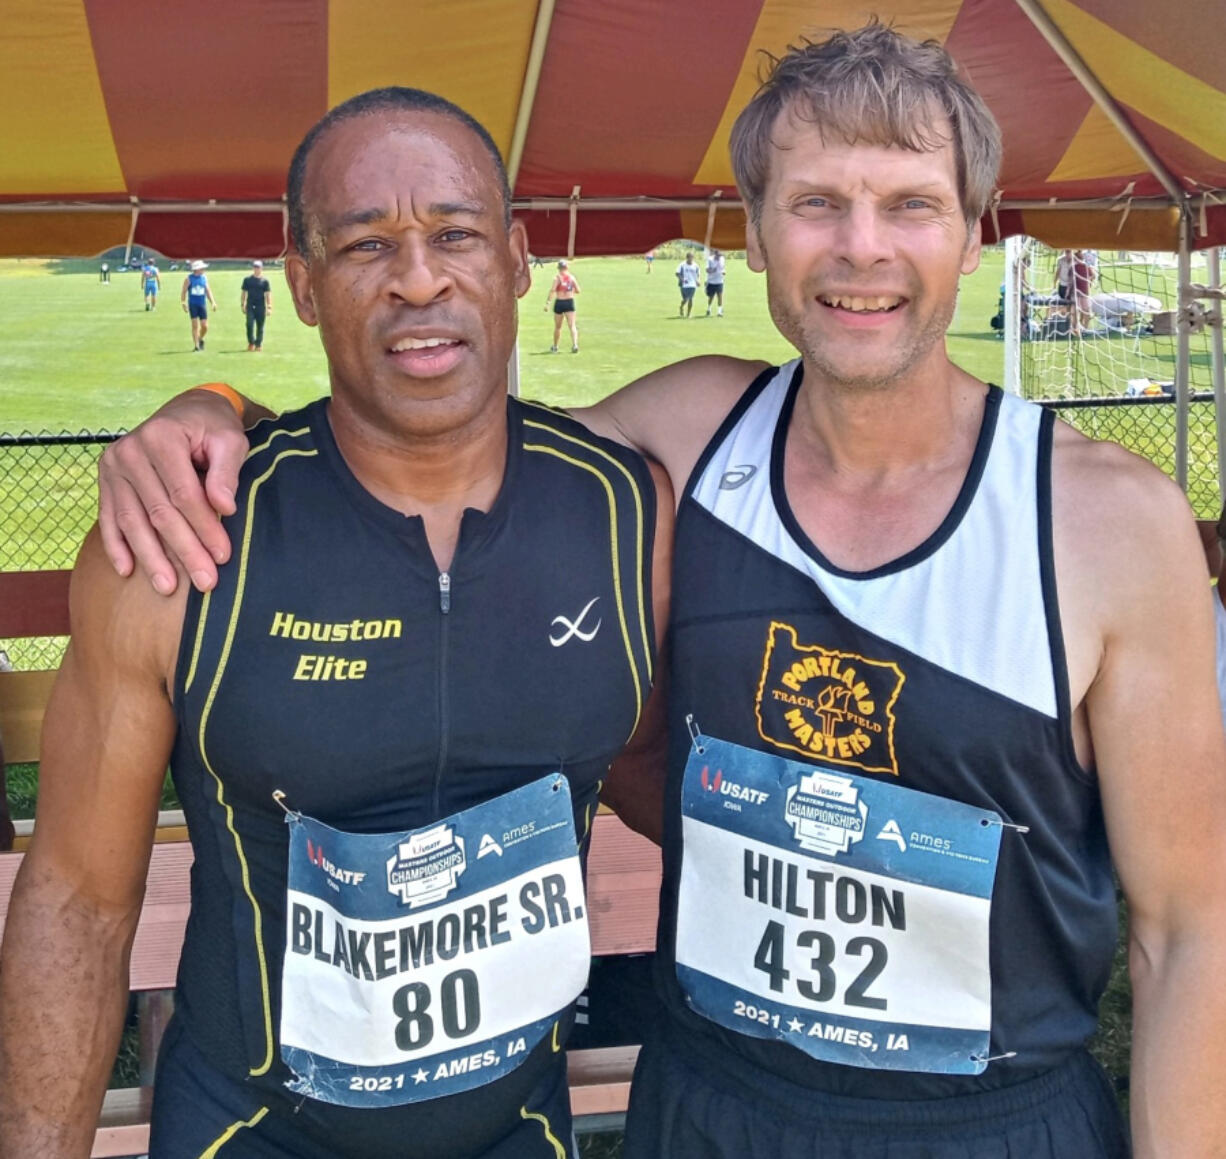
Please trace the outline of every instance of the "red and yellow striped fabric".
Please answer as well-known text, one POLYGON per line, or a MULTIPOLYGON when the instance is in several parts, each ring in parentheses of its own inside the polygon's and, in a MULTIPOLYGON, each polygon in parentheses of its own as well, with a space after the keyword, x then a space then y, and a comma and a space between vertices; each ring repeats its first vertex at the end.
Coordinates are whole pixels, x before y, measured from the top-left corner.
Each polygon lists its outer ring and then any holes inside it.
MULTIPOLYGON (((538 252, 559 253, 572 246, 571 194, 579 189, 572 250, 585 254, 641 251, 668 237, 707 237, 711 195, 733 203, 714 214, 714 243, 736 247, 744 233, 726 148, 731 123, 754 89, 764 54, 835 27, 855 27, 881 7, 847 0, 540 0, 217 0, 191 5, 157 0, 0 0, 0 255, 86 255, 129 240, 174 257, 273 256, 284 250, 282 200, 289 157, 304 132, 329 106, 367 88, 396 83, 431 89, 462 105, 485 123, 511 163, 516 199, 538 252)), ((1171 192, 1192 196, 1196 246, 1226 243, 1226 209, 1212 194, 1226 190, 1226 27, 1219 0, 1157 4, 1152 0, 895 0, 891 14, 897 28, 945 43, 1001 121, 1006 145, 1000 209, 984 225, 988 235, 1024 231, 1058 244, 1174 249, 1178 218, 1171 192)))

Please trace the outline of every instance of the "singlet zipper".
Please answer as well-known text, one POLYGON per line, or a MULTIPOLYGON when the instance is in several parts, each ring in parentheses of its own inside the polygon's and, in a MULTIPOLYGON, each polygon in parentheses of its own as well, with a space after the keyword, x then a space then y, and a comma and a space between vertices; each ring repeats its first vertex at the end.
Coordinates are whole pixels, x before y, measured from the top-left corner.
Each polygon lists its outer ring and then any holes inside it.
POLYGON ((451 608, 451 575, 443 570, 438 578, 440 617, 440 629, 438 685, 439 745, 433 792, 433 804, 432 815, 437 818, 441 808, 441 784, 448 751, 449 724, 447 691, 448 643, 449 638, 448 619, 451 608))

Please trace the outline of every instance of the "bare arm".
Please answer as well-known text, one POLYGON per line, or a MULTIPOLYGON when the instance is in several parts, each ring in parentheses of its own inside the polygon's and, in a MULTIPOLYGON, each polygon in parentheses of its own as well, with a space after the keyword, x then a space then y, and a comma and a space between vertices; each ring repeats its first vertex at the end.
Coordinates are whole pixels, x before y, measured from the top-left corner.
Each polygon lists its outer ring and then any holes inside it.
POLYGON ((1080 562, 1058 572, 1064 596, 1089 619, 1097 614, 1101 656, 1083 703, 1095 754, 1112 852, 1130 906, 1129 965, 1135 994, 1131 1110, 1136 1159, 1226 1157, 1226 1103, 1219 1088, 1226 1065, 1226 896, 1219 886, 1226 878, 1226 745, 1222 731, 1214 671, 1214 626, 1201 546, 1183 496, 1158 471, 1110 447, 1078 449, 1081 465, 1058 466, 1056 477, 1057 526, 1080 536, 1081 549, 1071 547, 1068 535, 1057 539, 1057 564, 1079 552, 1080 562), (1088 515, 1068 516, 1077 500, 1088 515))
MULTIPOLYGON (((167 555, 175 557, 200 591, 216 584, 216 564, 229 558, 230 544, 216 516, 233 512, 233 495, 246 447, 241 428, 270 413, 247 400, 241 424, 225 401, 214 395, 189 391, 169 401, 147 421, 106 450, 100 464, 99 524, 108 556, 119 574, 130 574, 137 561, 163 595, 174 591, 178 576, 167 555), (203 489, 196 472, 205 470, 203 489)), ((718 356, 701 356, 647 374, 596 405, 573 412, 577 419, 599 434, 640 450, 664 466, 675 493, 680 494, 703 448, 746 387, 767 364, 718 356)))
POLYGON ((572 410, 573 416, 598 434, 635 448, 663 465, 671 480, 673 490, 679 497, 702 451, 742 393, 768 363, 708 355, 688 359, 651 372, 590 407, 572 410))
POLYGON ((43 737, 37 826, 14 889, 0 961, 0 1155, 5 1159, 70 1159, 87 1156, 125 1016, 130 949, 140 910, 161 785, 176 726, 167 691, 183 602, 160 601, 143 583, 122 581, 108 566, 95 533, 86 543, 74 577, 71 599, 73 637, 49 703, 43 737))
POLYGON ((662 841, 667 731, 666 707, 667 659, 664 647, 669 616, 674 514, 674 497, 667 475, 659 465, 651 463, 651 470, 656 487, 657 513, 652 565, 652 595, 657 654, 652 688, 634 735, 611 767, 601 794, 601 800, 615 810, 624 823, 659 845, 662 841))

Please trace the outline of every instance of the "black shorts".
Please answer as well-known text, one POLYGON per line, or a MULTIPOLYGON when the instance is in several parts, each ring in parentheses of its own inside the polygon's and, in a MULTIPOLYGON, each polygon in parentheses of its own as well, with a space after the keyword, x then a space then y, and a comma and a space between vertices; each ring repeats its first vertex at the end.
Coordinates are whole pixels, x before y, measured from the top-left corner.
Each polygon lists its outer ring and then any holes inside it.
POLYGON ((724 287, 724 283, 714 283, 708 282, 705 287, 707 299, 711 301, 718 295, 722 295, 724 287))
POLYGON ((706 1056, 666 1037, 644 1047, 633 1080, 623 1159, 1127 1159, 1130 1151, 1121 1114, 1107 1076, 1086 1053, 1077 1053, 1056 1069, 1009 1087, 950 1099, 909 1101, 864 1099, 815 1092, 761 1071, 752 1075, 706 1056))
POLYGON ((207 320, 208 315, 206 303, 188 302, 188 308, 189 316, 194 319, 207 320))
POLYGON ((505 1159, 573 1159, 575 1152, 564 1064, 554 1068, 529 1099, 508 1131, 491 1145, 467 1149, 462 1137, 473 1130, 488 1134, 488 1124, 447 1123, 444 1098, 431 1112, 429 1103, 422 1104, 420 1135, 406 1133, 400 1112, 337 1107, 285 1093, 279 1094, 230 1078, 209 1063, 187 1035, 178 1019, 171 1019, 160 1050, 154 1091, 149 1159, 301 1159, 505 1159), (399 1120, 393 1130, 380 1130, 379 1117, 391 1113, 399 1120))
POLYGON ((575 304, 573 299, 555 299, 554 304, 554 313, 559 315, 575 311, 575 304))

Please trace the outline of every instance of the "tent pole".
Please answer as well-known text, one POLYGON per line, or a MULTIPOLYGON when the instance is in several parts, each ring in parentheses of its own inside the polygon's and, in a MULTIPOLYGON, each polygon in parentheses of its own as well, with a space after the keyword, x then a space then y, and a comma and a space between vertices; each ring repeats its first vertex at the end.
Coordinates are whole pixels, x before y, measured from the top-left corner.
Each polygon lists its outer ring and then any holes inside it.
POLYGON ((1175 374, 1176 416, 1175 449, 1175 479, 1186 493, 1188 478, 1188 433, 1191 303, 1187 296, 1191 278, 1191 217, 1185 212, 1180 219, 1178 266, 1177 353, 1175 374))
POLYGON ((1144 161, 1147 167, 1162 185, 1175 204, 1183 206, 1186 200, 1186 194, 1177 181, 1142 137, 1137 133, 1116 102, 1037 0, 1016 0, 1017 4, 1127 142, 1144 161))
POLYGON ((1023 237, 1011 236, 1005 240, 1005 275, 1003 332, 1004 354, 1004 389, 1008 393, 1020 396, 1020 346, 1023 294, 1021 258, 1024 242, 1023 237))
MULTIPOLYGON (((1224 330, 1226 309, 1220 299, 1214 307, 1216 318, 1211 324, 1210 344, 1211 349, 1212 382, 1215 401, 1215 423, 1217 436, 1219 501, 1226 504, 1226 360, 1224 356, 1224 330)), ((1207 254, 1210 288, 1216 290, 1221 288, 1221 247, 1213 247, 1207 254)))
POLYGON ((509 152, 507 156, 507 171, 510 188, 514 190, 518 175, 537 91, 545 52, 555 8, 555 0, 539 0, 537 14, 509 152))

